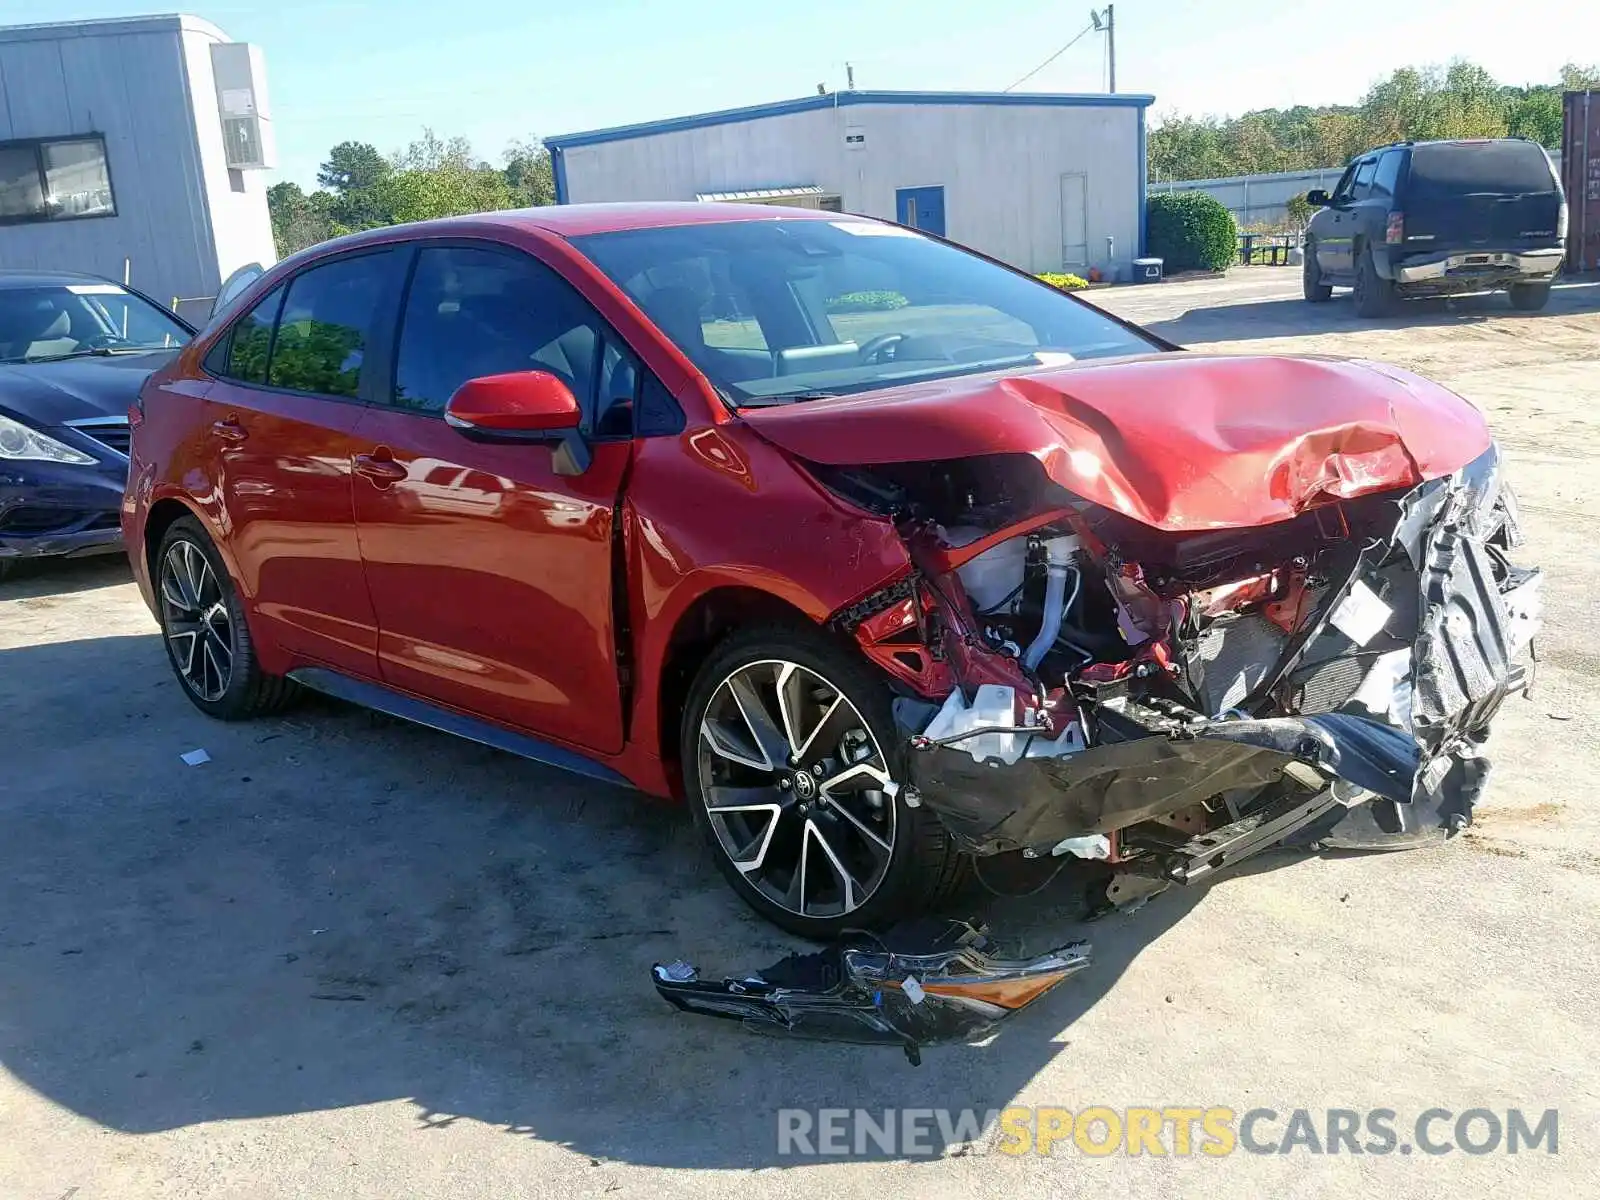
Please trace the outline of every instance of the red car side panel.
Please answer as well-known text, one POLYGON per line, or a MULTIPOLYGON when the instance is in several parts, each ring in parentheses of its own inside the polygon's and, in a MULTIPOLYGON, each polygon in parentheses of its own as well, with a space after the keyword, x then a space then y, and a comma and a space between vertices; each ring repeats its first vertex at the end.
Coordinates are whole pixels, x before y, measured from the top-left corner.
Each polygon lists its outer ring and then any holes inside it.
POLYGON ((614 512, 632 447, 628 442, 596 443, 588 470, 578 477, 555 474, 550 445, 476 443, 435 416, 373 408, 365 412, 358 430, 361 454, 382 459, 398 479, 368 478, 359 464, 354 484, 355 523, 379 629, 378 656, 384 682, 499 722, 606 754, 621 751, 623 738, 612 602, 614 512))
POLYGON ((1073 493, 1162 530, 1185 531, 1258 526, 1288 519, 1317 504, 1416 484, 1454 471, 1486 451, 1491 439, 1482 413, 1443 387, 1394 367, 1329 359, 1206 356, 1185 353, 1081 365, 1015 375, 908 385, 860 399, 821 400, 740 414, 754 430, 803 458, 827 464, 910 462, 999 453, 1026 453, 1038 458, 1055 481, 1073 493))
POLYGON ((376 678, 376 622, 362 566, 352 513, 351 464, 357 449, 353 429, 365 410, 357 404, 258 389, 219 379, 212 387, 201 422, 209 444, 207 472, 216 482, 222 505, 221 520, 244 598, 258 620, 251 628, 284 653, 326 664, 368 678, 376 678))
POLYGON ((826 496, 775 449, 736 425, 691 428, 679 437, 638 441, 627 495, 632 536, 629 563, 629 597, 639 669, 631 737, 641 751, 658 746, 662 716, 658 704, 664 660, 673 631, 695 602, 717 587, 753 588, 775 595, 817 621, 897 578, 910 567, 907 550, 888 522, 851 510, 826 496))

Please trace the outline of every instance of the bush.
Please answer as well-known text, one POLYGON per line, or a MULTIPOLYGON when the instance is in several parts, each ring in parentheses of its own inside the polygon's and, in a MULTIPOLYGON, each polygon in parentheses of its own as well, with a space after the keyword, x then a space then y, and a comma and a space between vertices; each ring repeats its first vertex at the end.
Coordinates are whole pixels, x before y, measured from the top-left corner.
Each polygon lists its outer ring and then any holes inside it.
POLYGON ((886 290, 847 293, 827 299, 825 305, 828 313, 852 313, 895 310, 904 307, 909 303, 902 293, 886 290))
POLYGON ((1199 269, 1219 271, 1231 264, 1237 252, 1237 228, 1232 214, 1215 198, 1204 192, 1191 190, 1160 193, 1150 196, 1148 202, 1147 240, 1150 255, 1163 258, 1165 272, 1199 269))
POLYGON ((1045 272, 1040 274, 1036 277, 1053 287, 1065 291, 1069 291, 1088 287, 1088 281, 1074 274, 1045 272))

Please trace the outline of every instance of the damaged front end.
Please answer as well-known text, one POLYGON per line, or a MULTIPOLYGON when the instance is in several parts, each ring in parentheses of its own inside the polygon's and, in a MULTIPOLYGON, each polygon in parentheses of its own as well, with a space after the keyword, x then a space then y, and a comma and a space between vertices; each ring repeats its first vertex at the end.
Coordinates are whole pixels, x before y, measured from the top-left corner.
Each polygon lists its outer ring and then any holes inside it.
POLYGON ((1089 964, 1089 946, 1079 942, 1030 959, 1004 959, 993 955, 984 932, 964 922, 927 922, 887 931, 881 936, 855 935, 814 954, 793 955, 751 976, 703 981, 695 968, 681 961, 652 968, 658 993, 680 1010, 739 1020, 754 1032, 825 1040, 901 1046, 914 1066, 924 1045, 980 1040, 1004 1020, 1089 964))
POLYGON ((1489 771, 1481 747, 1502 700, 1528 683, 1541 610, 1541 575, 1509 561, 1521 535, 1494 445, 1452 473, 1390 490, 1369 486, 1323 496, 1288 519, 1239 528, 1163 530, 1072 494, 1054 482, 1034 456, 1010 454, 927 463, 812 468, 827 488, 896 520, 915 568, 907 578, 839 614, 833 623, 898 683, 897 717, 907 740, 907 801, 933 810, 963 847, 978 856, 1010 851, 1103 858, 1159 880, 1190 882, 1285 840, 1381 849, 1440 838, 1469 824, 1489 771))

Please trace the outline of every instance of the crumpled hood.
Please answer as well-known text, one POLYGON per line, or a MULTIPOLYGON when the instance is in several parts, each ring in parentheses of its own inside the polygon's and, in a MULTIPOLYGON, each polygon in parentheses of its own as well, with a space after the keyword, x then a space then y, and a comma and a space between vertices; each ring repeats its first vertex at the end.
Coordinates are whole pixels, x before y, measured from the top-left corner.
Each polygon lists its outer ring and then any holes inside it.
POLYGON ((1388 364, 1327 358, 1176 353, 1080 364, 999 378, 988 376, 908 385, 861 396, 742 411, 741 417, 756 433, 801 459, 834 466, 927 461, 1003 453, 1027 453, 1039 459, 1052 479, 1075 494, 1156 528, 1172 531, 1249 527, 1286 520, 1313 506, 1440 478, 1474 460, 1492 444, 1485 419, 1471 404, 1437 384, 1388 364))
POLYGON ((125 416, 147 377, 177 354, 177 349, 135 354, 83 357, 50 362, 0 364, 0 410, 38 427, 60 426, 70 421, 109 416, 125 416))

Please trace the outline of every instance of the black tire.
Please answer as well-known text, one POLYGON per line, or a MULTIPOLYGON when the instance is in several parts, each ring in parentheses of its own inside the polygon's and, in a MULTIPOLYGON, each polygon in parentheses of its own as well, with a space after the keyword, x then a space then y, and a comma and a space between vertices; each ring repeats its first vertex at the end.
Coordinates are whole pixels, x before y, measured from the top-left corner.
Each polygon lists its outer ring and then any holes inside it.
POLYGON ((297 686, 288 679, 266 673, 258 661, 238 591, 212 541, 196 519, 185 516, 173 522, 165 532, 152 563, 152 584, 156 592, 158 617, 170 663, 186 696, 206 715, 228 721, 244 720, 278 711, 297 695, 297 686), (175 603, 175 594, 187 603, 191 597, 183 582, 168 580, 169 561, 174 572, 183 571, 194 597, 192 610, 175 603), (184 563, 193 567, 193 573, 184 570, 184 563))
POLYGON ((1551 283, 1536 283, 1532 284, 1513 285, 1509 290, 1509 298, 1513 308, 1520 311, 1538 311, 1547 306, 1551 293, 1551 283))
POLYGON ((1323 303, 1329 301, 1332 295, 1332 285, 1323 283, 1319 265, 1317 261, 1314 243, 1307 239, 1303 251, 1303 295, 1305 300, 1312 303, 1323 303))
POLYGON ((1370 248, 1363 248, 1357 265, 1355 289, 1355 298, 1358 315, 1371 318, 1389 316, 1394 310, 1398 296, 1394 282, 1383 278, 1378 274, 1370 248))
MULTIPOLYGON (((753 626, 731 634, 712 651, 698 671, 685 706, 680 747, 685 787, 691 813, 729 885, 758 913, 784 930, 815 940, 829 940, 850 929, 881 929, 935 909, 965 883, 970 865, 937 819, 923 808, 906 808, 903 789, 892 796, 878 793, 892 808, 892 844, 879 882, 859 905, 832 916, 804 914, 772 899, 735 864, 733 852, 725 847, 709 811, 701 759, 717 757, 714 752, 702 755, 702 722, 724 683, 742 669, 777 662, 794 664, 819 677, 852 705, 881 750, 890 778, 904 780, 904 748, 892 717, 890 688, 858 656, 817 630, 796 624, 753 626)), ((783 833, 793 835, 796 823, 819 817, 825 801, 817 800, 811 819, 789 808, 770 819, 788 821, 783 833)), ((771 802, 795 803, 799 788, 792 784, 780 790, 776 784, 770 790, 771 802)), ((767 797, 766 776, 784 774, 763 772, 747 777, 751 792, 767 797)), ((773 834, 760 847, 762 860, 781 838, 773 834)), ((709 768, 714 772, 729 765, 721 760, 709 768)), ((804 763, 789 775, 806 774, 804 763)))

